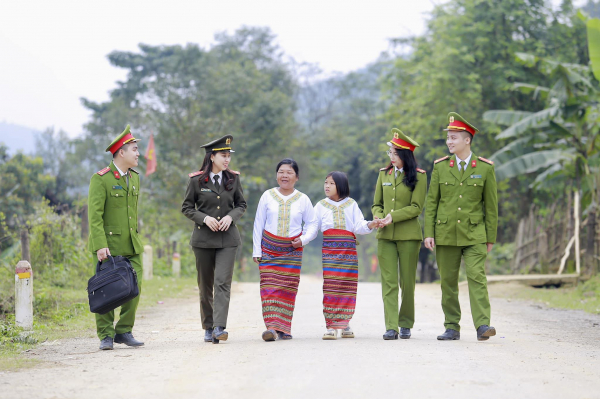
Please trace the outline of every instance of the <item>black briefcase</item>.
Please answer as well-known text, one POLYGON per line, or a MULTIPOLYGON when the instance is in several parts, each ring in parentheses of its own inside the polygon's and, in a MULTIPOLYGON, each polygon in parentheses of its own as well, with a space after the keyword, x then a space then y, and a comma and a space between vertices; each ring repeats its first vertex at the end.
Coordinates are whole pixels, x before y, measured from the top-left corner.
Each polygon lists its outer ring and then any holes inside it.
POLYGON ((139 295, 139 290, 137 280, 137 275, 130 262, 125 256, 108 256, 108 260, 103 263, 99 261, 96 266, 96 274, 88 280, 88 286, 87 288, 89 301, 90 311, 94 313, 104 314, 112 310, 133 299, 139 295))

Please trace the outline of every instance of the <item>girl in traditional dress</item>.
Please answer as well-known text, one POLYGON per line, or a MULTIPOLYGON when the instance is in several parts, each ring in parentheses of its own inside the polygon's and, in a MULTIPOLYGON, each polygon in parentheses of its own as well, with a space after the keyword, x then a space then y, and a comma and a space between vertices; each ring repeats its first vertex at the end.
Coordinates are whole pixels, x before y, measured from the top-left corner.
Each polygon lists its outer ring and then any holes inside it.
MULTIPOLYGON (((315 205, 315 212, 318 225, 323 234, 322 258, 323 262, 323 310, 327 331, 323 336, 324 340, 336 340, 341 329, 341 338, 354 338, 354 334, 349 324, 355 310, 358 275, 358 262, 355 234, 370 234, 378 225, 377 221, 367 222, 356 202, 351 198, 348 179, 344 172, 335 171, 328 174, 324 183, 324 189, 326 197, 315 205)), ((311 235, 310 240, 315 239, 311 235)))
POLYGON ((276 173, 278 187, 270 189, 264 192, 259 202, 255 218, 253 233, 253 259, 259 265, 260 277, 260 289, 263 317, 267 329, 263 332, 262 337, 264 341, 274 341, 278 339, 292 339, 291 325, 300 275, 303 247, 316 235, 317 225, 312 204, 308 197, 294 188, 295 183, 299 180, 299 169, 297 164, 292 158, 286 158, 277 164, 276 173))

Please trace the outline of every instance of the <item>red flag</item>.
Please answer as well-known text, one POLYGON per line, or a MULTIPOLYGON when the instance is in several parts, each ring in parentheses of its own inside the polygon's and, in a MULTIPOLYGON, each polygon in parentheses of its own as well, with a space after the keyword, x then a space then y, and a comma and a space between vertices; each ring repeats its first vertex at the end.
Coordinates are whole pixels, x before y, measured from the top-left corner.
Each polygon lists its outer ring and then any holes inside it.
POLYGON ((147 168, 145 176, 148 176, 156 171, 157 162, 155 152, 155 148, 153 135, 151 135, 145 156, 147 160, 147 168))

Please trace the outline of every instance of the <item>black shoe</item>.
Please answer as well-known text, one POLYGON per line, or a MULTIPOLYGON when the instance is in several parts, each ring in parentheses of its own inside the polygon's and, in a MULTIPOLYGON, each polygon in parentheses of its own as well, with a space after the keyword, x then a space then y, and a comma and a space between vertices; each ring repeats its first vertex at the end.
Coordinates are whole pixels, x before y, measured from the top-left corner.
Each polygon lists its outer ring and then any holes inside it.
POLYGON ((115 336, 114 341, 115 343, 124 344, 128 346, 136 347, 145 345, 144 344, 144 343, 135 339, 130 331, 129 333, 117 334, 115 336))
POLYGON ((204 342, 212 342, 212 338, 213 330, 212 328, 205 330, 204 342))
POLYGON ((99 349, 102 350, 113 350, 113 338, 109 336, 108 336, 101 340, 101 341, 99 349))
POLYGON ((477 337, 478 341, 484 341, 489 339, 489 337, 494 336, 496 335, 496 331, 494 327, 491 327, 487 325, 482 325, 477 328, 477 337))
POLYGON ((408 339, 411 337, 411 333, 410 328, 407 328, 401 327, 400 332, 400 338, 403 339, 408 339))
POLYGON ((228 338, 228 332, 222 327, 217 326, 216 328, 215 326, 212 335, 212 340, 213 344, 218 344, 220 340, 221 341, 226 341, 228 338))
POLYGON ((460 338, 460 332, 456 330, 452 329, 446 329, 446 331, 441 335, 437 337, 437 340, 459 340, 460 338))
POLYGON ((384 340, 394 340, 398 339, 398 332, 392 329, 388 330, 387 330, 383 337, 384 340))

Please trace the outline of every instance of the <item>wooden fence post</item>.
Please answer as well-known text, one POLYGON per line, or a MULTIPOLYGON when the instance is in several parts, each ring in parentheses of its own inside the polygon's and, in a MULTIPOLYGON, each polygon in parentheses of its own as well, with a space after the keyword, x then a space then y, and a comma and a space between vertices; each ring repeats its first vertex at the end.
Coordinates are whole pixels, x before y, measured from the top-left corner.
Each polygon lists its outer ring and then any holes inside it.
POLYGON ((151 280, 153 277, 153 253, 152 248, 149 244, 144 246, 143 261, 143 279, 146 280, 151 280))
POLYGON ((181 267, 180 253, 174 252, 172 258, 172 272, 175 277, 180 277, 181 267))
POLYGON ((33 275, 30 263, 26 260, 21 260, 17 265, 15 271, 15 319, 16 325, 28 330, 33 330, 33 275))

